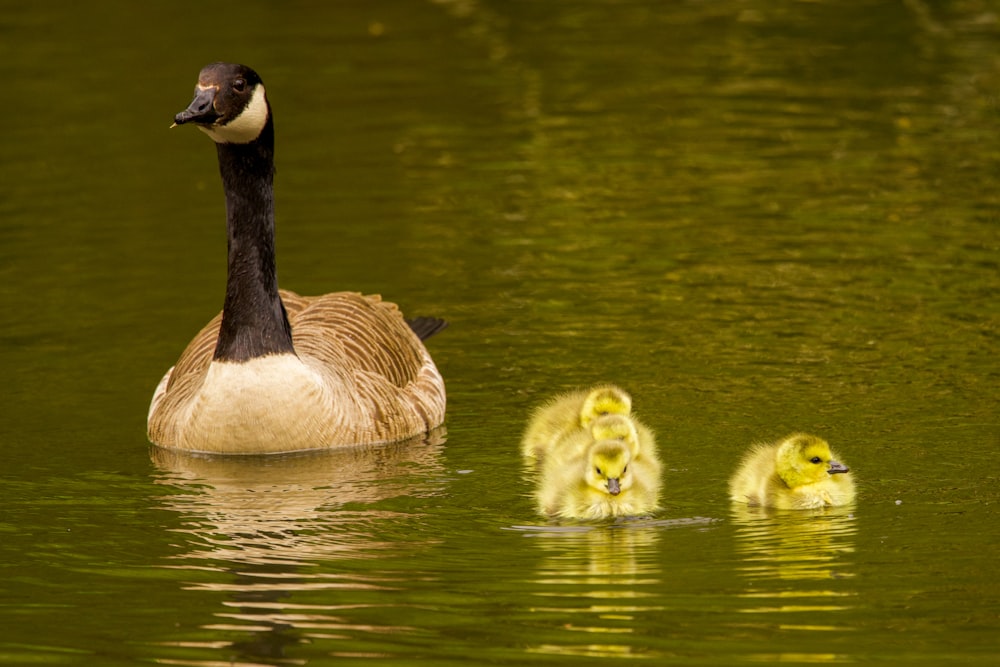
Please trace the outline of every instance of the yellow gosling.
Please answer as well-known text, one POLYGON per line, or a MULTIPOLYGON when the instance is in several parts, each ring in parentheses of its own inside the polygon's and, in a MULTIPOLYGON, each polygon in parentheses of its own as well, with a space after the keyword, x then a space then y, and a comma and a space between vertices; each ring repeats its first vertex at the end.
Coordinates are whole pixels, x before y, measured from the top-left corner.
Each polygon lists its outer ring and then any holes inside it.
POLYGON ((745 457, 740 467, 729 481, 730 496, 733 501, 754 505, 781 509, 807 509, 847 505, 855 500, 855 483, 848 467, 836 459, 827 442, 819 437, 801 433, 791 435, 780 442, 755 446, 745 457))
MULTIPOLYGON (((657 457, 655 437, 652 431, 638 420, 635 416, 629 416, 609 414, 597 418, 591 421, 589 441, 604 440, 620 440, 626 443, 629 447, 632 457, 636 458, 644 448, 650 452, 651 459, 657 457)), ((560 446, 561 451, 567 447, 560 446)))
POLYGON ((575 434, 586 434, 589 427, 596 418, 608 414, 630 415, 632 402, 629 394, 615 385, 607 384, 558 395, 536 409, 522 438, 522 451, 525 457, 540 458, 553 449, 557 443, 575 434))
POLYGON ((581 427, 588 428, 600 416, 612 414, 630 415, 632 402, 629 394, 617 386, 611 385, 593 387, 587 394, 579 411, 579 423, 581 427))
POLYGON ((648 514, 658 509, 661 466, 652 432, 646 428, 638 429, 631 419, 619 414, 600 416, 593 421, 589 432, 575 433, 559 442, 546 457, 536 495, 538 510, 544 516, 565 519, 597 519, 648 514))

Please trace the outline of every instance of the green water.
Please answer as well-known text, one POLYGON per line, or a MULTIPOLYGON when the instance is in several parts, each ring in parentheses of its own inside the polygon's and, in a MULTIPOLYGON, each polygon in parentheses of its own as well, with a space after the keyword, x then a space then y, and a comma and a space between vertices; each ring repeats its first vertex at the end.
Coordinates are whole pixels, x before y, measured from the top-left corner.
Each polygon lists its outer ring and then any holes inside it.
POLYGON ((1000 167, 1000 6, 987 2, 515 2, 387 0, 379 3, 0 3, 3 150, 0 154, 0 448, 0 663, 53 665, 602 664, 631 659, 655 664, 824 663, 993 665, 1000 657, 1000 514, 995 456, 1000 448, 1000 219, 996 180, 1000 167), (263 74, 277 120, 278 273, 283 286, 308 294, 344 289, 381 293, 411 314, 443 315, 452 326, 428 342, 450 391, 447 427, 423 441, 366 451, 233 460, 178 456, 149 448, 143 431, 151 390, 190 338, 221 306, 225 278, 223 205, 213 147, 199 131, 167 126, 188 103, 200 66, 217 59, 244 61, 263 74), (535 516, 516 445, 531 407, 557 391, 601 381, 621 383, 658 437, 665 462, 663 510, 652 519, 609 525, 551 525, 535 516), (856 473, 861 497, 850 511, 764 516, 731 509, 724 485, 746 445, 799 430, 822 434, 856 473))

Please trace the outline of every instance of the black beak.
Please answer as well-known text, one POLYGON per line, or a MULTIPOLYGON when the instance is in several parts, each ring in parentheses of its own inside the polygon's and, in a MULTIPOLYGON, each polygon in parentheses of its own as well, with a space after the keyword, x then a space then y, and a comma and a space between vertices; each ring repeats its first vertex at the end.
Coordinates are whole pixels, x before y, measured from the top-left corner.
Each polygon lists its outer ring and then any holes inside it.
POLYGON ((830 474, 845 473, 849 472, 849 468, 845 465, 838 462, 834 460, 829 461, 828 473, 830 474))
POLYGON ((175 116, 174 121, 175 125, 180 125, 191 122, 208 125, 213 123, 220 117, 214 107, 214 100, 217 90, 215 87, 205 88, 198 87, 194 99, 186 109, 175 116))
POLYGON ((608 478, 607 483, 608 490, 611 495, 616 496, 619 494, 621 490, 618 478, 608 478))

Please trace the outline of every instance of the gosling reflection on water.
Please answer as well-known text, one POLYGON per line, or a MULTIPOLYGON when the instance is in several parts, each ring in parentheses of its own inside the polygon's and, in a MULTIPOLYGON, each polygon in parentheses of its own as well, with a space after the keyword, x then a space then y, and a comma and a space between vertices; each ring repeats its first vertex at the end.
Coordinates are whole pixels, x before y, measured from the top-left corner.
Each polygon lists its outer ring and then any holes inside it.
POLYGON ((649 514, 658 509, 662 467, 653 433, 631 413, 631 397, 615 385, 600 385, 591 389, 560 395, 540 407, 532 417, 522 440, 521 448, 529 467, 539 466, 535 495, 537 510, 544 516, 562 519, 601 519, 649 514))
MULTIPOLYGON (((743 563, 736 568, 747 578, 747 587, 740 597, 747 601, 741 612, 760 616, 762 625, 790 630, 850 630, 848 618, 837 613, 852 609, 856 592, 850 583, 854 576, 852 559, 856 529, 854 510, 846 507, 804 511, 776 510, 733 504, 731 517, 735 528, 736 555, 743 563)), ((810 661, 837 660, 838 656, 810 655, 810 661)), ((787 656, 757 656, 776 660, 787 656)))
POLYGON ((772 510, 734 505, 731 516, 736 529, 736 551, 742 558, 744 565, 740 570, 755 580, 773 580, 788 581, 811 580, 817 581, 849 578, 853 576, 848 556, 854 552, 855 516, 852 508, 837 508, 799 512, 772 510))
POLYGON ((639 617, 662 610, 657 592, 662 583, 662 569, 657 556, 659 537, 664 525, 644 527, 638 525, 550 527, 528 533, 542 554, 531 589, 539 601, 530 611, 537 621, 551 625, 551 641, 530 646, 527 650, 532 653, 568 655, 584 657, 650 657, 656 654, 647 647, 637 646, 633 634, 639 617))
POLYGON ((524 590, 537 600, 529 609, 531 626, 538 629, 537 639, 526 647, 527 652, 599 658, 621 657, 650 659, 666 657, 660 642, 647 635, 637 636, 636 629, 655 627, 664 612, 676 607, 677 599, 664 596, 665 587, 671 587, 677 575, 663 562, 663 551, 670 549, 672 531, 687 529, 701 530, 716 523, 717 519, 694 517, 677 519, 620 519, 613 523, 595 524, 514 526, 510 529, 522 532, 540 556, 532 578, 526 582, 524 590))

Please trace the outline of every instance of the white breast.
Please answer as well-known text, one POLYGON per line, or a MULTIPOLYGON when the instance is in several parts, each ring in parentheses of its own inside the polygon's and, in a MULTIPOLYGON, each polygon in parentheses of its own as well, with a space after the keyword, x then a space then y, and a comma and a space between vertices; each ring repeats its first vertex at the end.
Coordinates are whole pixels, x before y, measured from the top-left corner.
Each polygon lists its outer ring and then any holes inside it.
POLYGON ((266 355, 246 362, 212 362, 205 380, 198 394, 188 406, 189 418, 185 420, 181 438, 185 443, 182 448, 194 451, 256 453, 313 449, 330 437, 329 431, 339 422, 332 408, 335 402, 317 373, 302 363, 294 354, 266 355))

